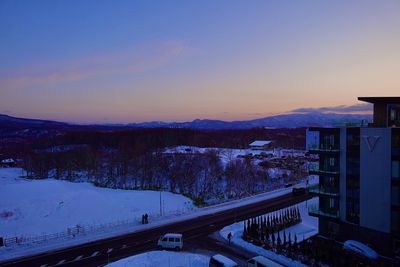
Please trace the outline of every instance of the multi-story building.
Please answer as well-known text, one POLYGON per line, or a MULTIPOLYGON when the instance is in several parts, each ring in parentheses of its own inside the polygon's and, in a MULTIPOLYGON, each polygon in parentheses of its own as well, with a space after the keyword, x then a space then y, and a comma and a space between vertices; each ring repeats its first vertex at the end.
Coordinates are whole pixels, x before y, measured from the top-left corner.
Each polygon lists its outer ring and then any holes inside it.
POLYGON ((400 97, 361 97, 357 99, 374 104, 373 122, 365 126, 332 128, 312 127, 307 130, 307 144, 309 152, 319 155, 319 163, 310 164, 309 173, 319 176, 319 185, 309 188, 309 192, 319 197, 319 205, 309 207, 309 214, 319 217, 319 231, 321 235, 342 241, 351 239, 366 243, 381 254, 392 257, 400 249, 400 97))

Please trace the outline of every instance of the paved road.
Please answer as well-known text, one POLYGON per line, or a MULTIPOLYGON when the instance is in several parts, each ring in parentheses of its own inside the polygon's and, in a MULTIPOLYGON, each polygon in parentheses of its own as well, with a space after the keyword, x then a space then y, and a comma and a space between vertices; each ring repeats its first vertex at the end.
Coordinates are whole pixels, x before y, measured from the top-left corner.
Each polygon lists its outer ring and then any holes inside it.
POLYGON ((182 233, 185 240, 189 241, 198 239, 206 236, 222 228, 235 222, 280 209, 312 198, 308 195, 298 196, 294 196, 290 193, 282 196, 267 200, 262 201, 223 211, 158 227, 133 233, 105 239, 71 247, 66 249, 62 249, 1 263, 0 266, 39 266, 43 267, 58 266, 101 266, 111 262, 155 248, 156 242, 161 235, 168 232, 182 233))
POLYGON ((207 236, 203 236, 185 241, 185 245, 184 250, 193 253, 199 254, 206 255, 210 257, 216 254, 221 254, 233 260, 240 266, 247 266, 247 260, 258 255, 254 253, 246 250, 233 244, 228 245, 228 242, 219 235, 219 231, 216 232, 207 236))

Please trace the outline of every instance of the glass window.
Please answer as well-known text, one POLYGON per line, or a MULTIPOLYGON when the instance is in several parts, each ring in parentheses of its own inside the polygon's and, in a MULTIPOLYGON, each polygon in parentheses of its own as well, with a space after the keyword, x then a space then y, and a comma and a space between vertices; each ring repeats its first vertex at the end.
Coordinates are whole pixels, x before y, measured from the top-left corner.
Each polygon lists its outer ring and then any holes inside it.
POLYGON ((334 208, 334 199, 332 198, 330 198, 329 206, 330 208, 334 208))
POLYGON ((400 178, 400 162, 396 160, 393 160, 392 163, 392 178, 400 178))
POLYGON ((392 205, 400 205, 400 187, 398 186, 392 186, 391 194, 392 200, 392 205))
POLYGON ((392 231, 398 233, 400 232, 400 212, 396 211, 392 211, 391 217, 392 225, 392 231))
POLYGON ((396 118, 396 110, 392 108, 391 107, 390 114, 390 118, 391 120, 395 120, 396 118))

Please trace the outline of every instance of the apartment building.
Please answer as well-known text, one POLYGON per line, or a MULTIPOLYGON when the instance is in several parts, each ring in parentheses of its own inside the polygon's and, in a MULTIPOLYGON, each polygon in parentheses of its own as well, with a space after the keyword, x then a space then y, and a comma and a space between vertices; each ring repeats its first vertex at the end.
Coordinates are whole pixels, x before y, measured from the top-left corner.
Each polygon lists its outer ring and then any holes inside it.
POLYGON ((400 97, 358 97, 359 100, 372 103, 374 107, 373 123, 364 126, 328 128, 312 127, 307 130, 307 144, 309 152, 319 155, 319 163, 310 164, 309 169, 310 174, 319 176, 319 185, 309 188, 310 193, 319 197, 319 205, 309 207, 309 214, 319 217, 319 231, 321 235, 343 241, 352 239, 365 243, 383 255, 390 256, 399 253, 400 243, 400 97))

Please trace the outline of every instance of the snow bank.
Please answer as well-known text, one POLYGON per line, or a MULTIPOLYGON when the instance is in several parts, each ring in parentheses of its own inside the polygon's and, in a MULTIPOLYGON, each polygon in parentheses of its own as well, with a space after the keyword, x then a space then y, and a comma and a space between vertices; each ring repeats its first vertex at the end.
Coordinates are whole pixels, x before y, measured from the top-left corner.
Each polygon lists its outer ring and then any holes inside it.
MULTIPOLYGON (((220 235, 227 240, 227 236, 230 231, 233 235, 232 239, 232 243, 245 249, 266 257, 286 266, 306 266, 296 261, 294 261, 282 255, 279 255, 271 251, 263 249, 262 247, 256 246, 242 239, 244 225, 243 221, 236 223, 231 225, 224 228, 220 231, 220 235)), ((310 204, 314 204, 318 203, 318 198, 314 198, 310 200, 303 202, 298 205, 301 215, 302 219, 301 223, 285 229, 287 236, 290 232, 292 239, 292 243, 294 240, 294 235, 296 234, 299 242, 309 238, 317 234, 318 232, 318 218, 313 217, 308 215, 308 211, 307 206, 310 204)), ((283 240, 283 230, 280 233, 281 240, 283 240)), ((268 214, 274 214, 274 212, 268 214)), ((277 232, 275 235, 277 236, 277 232)))
POLYGON ((157 267, 161 266, 170 267, 180 267, 184 266, 191 267, 207 267, 209 263, 210 258, 206 256, 197 254, 179 252, 161 251, 153 251, 141 254, 140 254, 120 260, 116 262, 106 265, 108 267, 157 267))
MULTIPOLYGON (((139 191, 98 188, 89 183, 74 183, 52 179, 36 180, 30 180, 18 178, 22 171, 16 168, 0 169, 0 194, 2 198, 0 202, 0 236, 6 237, 19 236, 32 236, 47 233, 54 233, 64 231, 71 227, 96 225, 127 220, 141 224, 141 214, 148 213, 151 219, 160 214, 160 192, 152 191, 139 191)), ((184 196, 167 192, 161 192, 164 214, 181 214, 186 211, 194 209, 192 201, 184 196)))

